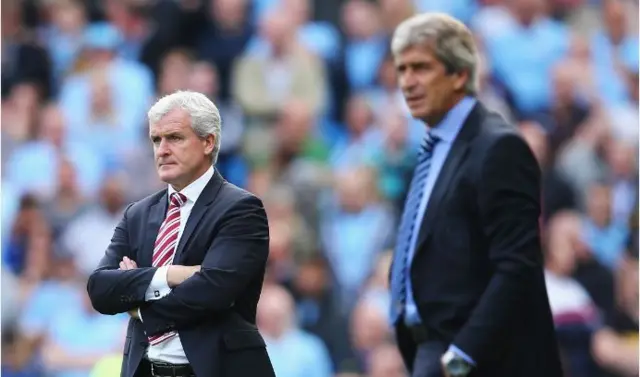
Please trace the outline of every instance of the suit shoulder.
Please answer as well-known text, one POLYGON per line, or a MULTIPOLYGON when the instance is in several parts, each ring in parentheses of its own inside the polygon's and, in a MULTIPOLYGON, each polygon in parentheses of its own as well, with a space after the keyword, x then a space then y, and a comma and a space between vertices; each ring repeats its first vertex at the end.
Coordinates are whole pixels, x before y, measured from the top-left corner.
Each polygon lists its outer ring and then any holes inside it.
POLYGON ((263 205, 262 200, 258 196, 225 180, 222 186, 220 195, 231 204, 242 202, 245 203, 254 203, 262 207, 263 205))
POLYGON ((215 205, 218 209, 217 211, 225 221, 238 218, 246 220, 250 217, 254 221, 258 219, 262 219, 259 223, 268 224, 266 210, 261 199, 252 193, 226 181, 225 180, 215 201, 215 205), (247 217, 250 213, 252 216, 247 217))
POLYGON ((516 126, 508 122, 500 115, 492 111, 487 111, 486 115, 482 120, 480 136, 487 141, 495 141, 505 137, 520 136, 520 132, 516 126))
POLYGON ((522 149, 529 150, 528 145, 517 127, 507 122, 503 117, 496 113, 492 112, 488 112, 481 125, 477 140, 478 143, 481 147, 483 154, 493 152, 506 148, 511 150, 516 149, 522 149))

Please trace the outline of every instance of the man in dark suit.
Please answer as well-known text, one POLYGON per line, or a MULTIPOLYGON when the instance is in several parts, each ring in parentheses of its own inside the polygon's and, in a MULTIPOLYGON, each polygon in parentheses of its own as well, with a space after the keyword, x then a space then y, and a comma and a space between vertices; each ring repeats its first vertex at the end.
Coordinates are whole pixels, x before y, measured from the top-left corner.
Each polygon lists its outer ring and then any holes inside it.
POLYGON ((160 179, 168 184, 168 188, 128 206, 98 267, 89 278, 88 293, 95 309, 104 314, 130 313, 131 317, 126 338, 121 376, 273 377, 274 373, 262 338, 255 325, 256 309, 262 287, 268 252, 269 239, 267 218, 261 201, 249 193, 225 181, 214 168, 220 145, 221 120, 218 110, 203 94, 191 92, 177 92, 159 100, 149 111, 150 135, 160 179))
POLYGON ((412 17, 398 26, 391 43, 400 86, 413 117, 422 120, 427 127, 401 220, 390 277, 392 299, 391 315, 400 351, 413 377, 462 377, 467 376, 490 377, 561 377, 562 373, 544 279, 538 222, 540 211, 540 172, 535 157, 515 128, 498 115, 489 111, 476 99, 478 54, 472 35, 462 23, 444 14, 428 13, 412 17))

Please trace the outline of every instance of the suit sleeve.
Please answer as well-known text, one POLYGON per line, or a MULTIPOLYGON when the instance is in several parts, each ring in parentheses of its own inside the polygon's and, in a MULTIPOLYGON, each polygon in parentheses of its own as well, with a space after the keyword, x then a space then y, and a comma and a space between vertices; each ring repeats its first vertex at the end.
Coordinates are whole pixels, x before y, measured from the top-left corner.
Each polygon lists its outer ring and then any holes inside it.
POLYGON ((138 307, 145 302, 145 293, 157 268, 143 267, 130 270, 119 270, 119 262, 125 257, 134 258, 130 245, 129 238, 128 217, 132 205, 128 205, 124 212, 123 218, 116 227, 110 243, 96 270, 90 275, 87 285, 87 291, 94 309, 103 314, 112 315, 129 311, 138 307))
POLYGON ((504 346, 503 341, 516 323, 524 317, 523 310, 529 310, 527 303, 537 281, 536 276, 541 274, 542 262, 539 233, 540 199, 540 173, 537 161, 524 141, 515 134, 501 135, 489 148, 482 166, 478 195, 478 206, 482 228, 489 245, 489 257, 494 273, 478 304, 467 322, 452 343, 469 356, 479 365, 492 358, 492 353, 504 346))
POLYGON ((200 271, 176 287, 166 296, 141 307, 140 313, 146 333, 150 336, 185 327, 200 319, 231 308, 237 298, 253 280, 263 273, 268 258, 269 238, 267 217, 261 202, 257 197, 249 197, 238 202, 225 214, 218 231, 205 255, 200 271))

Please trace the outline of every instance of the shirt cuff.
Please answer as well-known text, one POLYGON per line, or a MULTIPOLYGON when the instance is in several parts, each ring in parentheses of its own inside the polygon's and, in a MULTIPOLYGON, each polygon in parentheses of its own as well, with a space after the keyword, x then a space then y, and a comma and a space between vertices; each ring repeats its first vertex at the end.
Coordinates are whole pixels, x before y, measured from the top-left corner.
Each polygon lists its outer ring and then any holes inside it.
POLYGON ((449 350, 450 351, 461 357, 466 361, 474 366, 476 366, 476 364, 474 360, 460 349, 454 345, 450 345, 449 350))
POLYGON ((155 273, 150 284, 147 289, 145 295, 145 301, 150 301, 157 300, 161 298, 170 293, 171 289, 168 285, 167 276, 168 268, 171 266, 164 266, 158 268, 155 273))

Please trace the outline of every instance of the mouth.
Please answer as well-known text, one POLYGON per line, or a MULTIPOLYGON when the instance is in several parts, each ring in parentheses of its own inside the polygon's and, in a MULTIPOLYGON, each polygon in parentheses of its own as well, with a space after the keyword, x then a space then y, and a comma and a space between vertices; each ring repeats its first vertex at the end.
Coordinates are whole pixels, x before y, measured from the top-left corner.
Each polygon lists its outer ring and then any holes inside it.
POLYGON ((414 96, 410 97, 406 97, 406 100, 407 104, 415 104, 421 102, 424 98, 424 96, 414 96))

